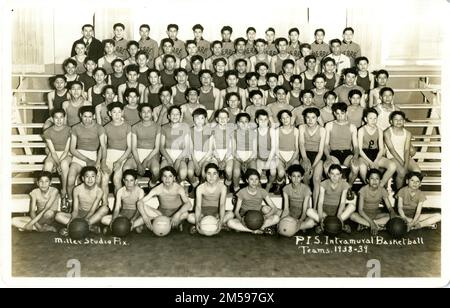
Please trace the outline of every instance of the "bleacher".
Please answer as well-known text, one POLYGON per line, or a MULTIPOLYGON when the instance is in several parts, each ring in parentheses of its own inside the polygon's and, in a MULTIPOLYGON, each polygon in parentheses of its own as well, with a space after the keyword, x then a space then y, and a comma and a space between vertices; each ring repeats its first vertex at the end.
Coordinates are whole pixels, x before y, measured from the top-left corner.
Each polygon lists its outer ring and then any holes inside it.
MULTIPOLYGON (((414 138, 412 144, 417 151, 414 157, 425 175, 422 186, 427 193, 427 207, 440 208, 441 164, 441 151, 440 120, 441 97, 440 74, 425 72, 404 73, 400 72, 390 72, 389 85, 395 90, 395 105, 407 113, 408 121, 404 126, 412 132, 414 138)), ((41 136, 44 119, 48 114, 48 108, 46 100, 46 94, 52 91, 48 82, 48 78, 54 75, 36 74, 12 74, 12 120, 11 124, 12 132, 11 140, 12 158, 12 184, 13 200, 12 213, 28 212, 29 202, 27 193, 35 182, 33 173, 42 169, 45 156, 45 143, 41 136), (36 121, 38 117, 40 122, 36 121)), ((274 195, 274 202, 281 207, 281 198, 274 195)), ((142 178, 138 184, 145 186, 148 182, 148 178, 142 178)), ((227 208, 231 207, 231 197, 227 199, 227 208)), ((60 183, 56 176, 52 183, 60 183)), ((109 199, 112 206, 113 195, 109 199)))

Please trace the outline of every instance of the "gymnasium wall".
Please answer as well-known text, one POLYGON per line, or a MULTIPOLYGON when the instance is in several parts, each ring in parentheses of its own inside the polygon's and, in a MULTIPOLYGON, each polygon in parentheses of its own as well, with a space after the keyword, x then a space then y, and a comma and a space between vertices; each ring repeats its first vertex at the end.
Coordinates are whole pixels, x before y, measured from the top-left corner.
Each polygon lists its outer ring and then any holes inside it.
POLYGON ((275 27, 278 36, 286 36, 290 27, 299 27, 301 34, 299 39, 303 42, 313 42, 313 31, 319 27, 326 29, 326 40, 342 37, 341 33, 344 27, 351 26, 356 30, 354 40, 361 45, 363 52, 371 61, 371 68, 402 66, 403 69, 432 69, 440 66, 443 36, 441 6, 446 2, 437 0, 411 0, 406 2, 398 1, 379 1, 377 5, 347 8, 343 7, 317 6, 310 7, 299 5, 297 1, 284 0, 282 6, 275 3, 231 0, 219 5, 212 6, 209 0, 173 0, 165 3, 159 2, 157 6, 150 3, 145 6, 121 8, 97 8, 87 9, 83 6, 71 8, 69 17, 67 7, 43 8, 18 8, 13 11, 13 43, 13 71, 17 73, 60 72, 60 64, 69 56, 72 42, 81 37, 81 26, 87 22, 95 25, 97 39, 112 38, 112 26, 116 21, 126 24, 127 38, 139 40, 139 24, 146 23, 151 26, 151 37, 159 40, 164 37, 167 24, 176 23, 180 26, 179 37, 184 40, 192 38, 192 26, 200 22, 205 28, 204 38, 208 40, 219 39, 221 26, 229 25, 234 29, 233 38, 245 35, 245 29, 249 26, 256 27, 258 37, 264 37, 264 31, 269 27, 275 27), (240 9, 236 9, 235 2, 240 9), (176 10, 176 14, 170 12, 176 10))

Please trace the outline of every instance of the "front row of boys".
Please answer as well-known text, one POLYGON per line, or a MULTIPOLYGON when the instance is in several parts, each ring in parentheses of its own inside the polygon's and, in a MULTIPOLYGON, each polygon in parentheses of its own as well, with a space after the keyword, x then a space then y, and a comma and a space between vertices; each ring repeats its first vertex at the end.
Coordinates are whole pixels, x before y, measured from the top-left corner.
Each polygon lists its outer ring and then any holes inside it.
MULTIPOLYGON (((292 113, 288 110, 279 110, 277 120, 282 124, 278 130, 268 127, 269 114, 264 110, 256 111, 255 116, 258 129, 251 134, 249 129, 250 115, 240 112, 236 116, 237 129, 228 129, 229 112, 225 110, 216 111, 216 125, 209 130, 205 128, 207 113, 203 108, 189 110, 194 126, 186 131, 180 121, 183 115, 182 108, 173 105, 167 110, 168 124, 159 129, 151 119, 152 108, 145 103, 139 106, 142 121, 132 127, 124 121, 122 114, 123 105, 117 102, 107 105, 112 121, 103 127, 94 121, 92 106, 80 107, 81 122, 69 129, 70 138, 61 118, 65 115, 63 110, 53 111, 54 125, 44 136, 49 145, 50 153, 46 163, 50 172, 55 166, 59 173, 68 173, 67 186, 61 188, 73 202, 72 213, 56 212, 55 202, 60 198, 57 190, 49 185, 51 174, 45 173, 38 180, 38 188, 30 194, 32 202, 30 218, 17 218, 14 223, 22 229, 45 231, 54 231, 53 227, 45 222, 53 217, 66 226, 73 218, 82 217, 88 221, 92 231, 99 232, 98 221, 108 225, 119 215, 124 215, 131 219, 133 227, 138 233, 144 225, 151 229, 151 220, 160 215, 170 216, 174 227, 186 219, 196 226, 195 230, 201 233, 199 222, 203 215, 218 215, 220 225, 240 231, 250 231, 245 225, 242 218, 248 210, 261 210, 266 217, 262 230, 252 231, 258 233, 278 223, 281 218, 290 215, 298 219, 298 230, 316 227, 317 232, 323 232, 322 221, 328 215, 338 216, 343 223, 349 219, 369 228, 375 233, 390 217, 377 209, 382 200, 390 212, 390 216, 394 215, 385 186, 397 167, 397 180, 407 178, 408 185, 397 192, 399 215, 408 220, 410 229, 433 225, 441 219, 439 214, 423 215, 421 210, 425 197, 419 189, 422 175, 414 170, 414 163, 409 154, 408 132, 404 128, 404 114, 395 111, 391 115, 392 127, 383 134, 376 126, 376 110, 370 109, 365 113, 366 124, 357 132, 355 127, 346 121, 346 104, 335 103, 333 109, 336 120, 323 127, 317 125, 320 113, 315 107, 303 110, 304 124, 297 129, 292 124, 292 113), (277 176, 280 182, 288 172, 290 183, 283 188, 284 211, 277 209, 265 190, 260 187, 261 170, 269 170, 268 187, 274 182, 277 176), (369 183, 359 191, 358 212, 352 203, 346 204, 347 194, 360 169, 366 170, 370 172, 361 172, 361 177, 369 183), (193 193, 196 197, 195 212, 188 214, 191 204, 183 187, 177 183, 187 177, 196 189, 193 193), (144 193, 137 185, 137 171, 142 175, 146 168, 151 169, 150 192, 144 199, 144 193), (231 182, 237 195, 237 201, 234 213, 225 211, 225 197, 231 182), (112 215, 108 215, 108 181, 112 172, 116 199, 116 205, 112 215), (159 209, 154 209, 145 204, 155 195, 159 200, 159 209), (350 167, 349 183, 342 179, 342 165, 350 167), (248 186, 239 190, 241 171, 245 172, 248 186), (159 168, 159 151, 162 155, 160 178, 161 184, 157 185, 156 173, 159 168), (219 170, 225 171, 225 185, 218 181, 219 170), (388 159, 383 157, 383 135, 388 149, 388 159), (83 183, 73 188, 80 170, 83 183), (323 166, 329 179, 321 182, 323 166), (313 194, 306 184, 313 178, 313 194), (379 167, 387 170, 382 177, 379 167), (206 180, 201 185, 199 179, 206 180)), ((349 231, 345 224, 344 230, 349 231)))

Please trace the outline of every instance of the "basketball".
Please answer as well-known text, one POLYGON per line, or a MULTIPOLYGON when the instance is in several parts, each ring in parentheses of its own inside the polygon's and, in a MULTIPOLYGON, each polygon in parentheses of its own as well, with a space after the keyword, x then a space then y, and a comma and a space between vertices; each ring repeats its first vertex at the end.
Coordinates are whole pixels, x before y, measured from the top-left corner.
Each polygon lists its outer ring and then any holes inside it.
POLYGON ((170 233, 171 227, 170 218, 165 216, 158 216, 153 220, 152 225, 154 234, 158 236, 165 236, 170 233))
POLYGON ((200 222, 200 227, 203 234, 207 236, 211 236, 217 233, 218 227, 218 219, 215 217, 210 215, 202 218, 200 222))
POLYGON ((131 224, 130 220, 126 217, 117 217, 113 222, 111 226, 112 233, 114 236, 121 237, 127 236, 131 229, 131 224))
POLYGON ((335 235, 339 234, 342 230, 342 223, 339 218, 338 218, 335 216, 327 216, 324 220, 323 225, 324 223, 324 231, 329 235, 335 235))
POLYGON ((247 228, 251 230, 257 230, 261 228, 264 222, 264 218, 262 213, 259 211, 253 210, 249 210, 246 214, 244 218, 244 222, 247 228))
POLYGON ((400 238, 404 236, 407 232, 407 224, 402 218, 398 217, 393 217, 395 218, 390 219, 387 224, 386 227, 387 230, 390 235, 395 238, 400 238))
POLYGON ((290 216, 287 216, 280 221, 278 227, 278 233, 281 235, 288 237, 294 236, 297 231, 297 225, 298 221, 294 218, 290 216))
POLYGON ((85 238, 89 233, 89 226, 86 220, 85 220, 81 218, 76 218, 70 222, 68 229, 70 238, 74 239, 75 240, 80 240, 85 238))

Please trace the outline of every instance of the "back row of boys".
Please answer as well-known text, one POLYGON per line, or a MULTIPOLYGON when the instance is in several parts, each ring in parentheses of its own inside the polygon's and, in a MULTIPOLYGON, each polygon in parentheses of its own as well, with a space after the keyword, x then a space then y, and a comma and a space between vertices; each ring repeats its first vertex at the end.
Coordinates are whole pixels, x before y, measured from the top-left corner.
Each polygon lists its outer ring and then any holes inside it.
MULTIPOLYGON (((188 63, 193 54, 200 55, 206 62, 206 68, 213 69, 212 61, 223 56, 228 62, 228 68, 233 69, 234 61, 240 58, 246 59, 254 65, 262 60, 266 62, 280 62, 276 65, 280 67, 283 60, 287 59, 298 60, 307 55, 302 49, 309 49, 311 54, 319 61, 329 55, 333 57, 337 62, 338 69, 353 66, 355 59, 361 55, 360 46, 352 41, 354 32, 353 28, 348 27, 343 30, 343 40, 335 39, 328 44, 324 42, 325 32, 322 28, 314 31, 315 41, 310 44, 302 44, 299 40, 300 32, 298 28, 292 28, 288 31, 289 41, 284 38, 275 39, 275 28, 268 28, 265 32, 266 39, 256 39, 256 31, 254 27, 247 28, 246 33, 247 38, 238 38, 232 42, 231 37, 233 30, 230 26, 225 26, 221 29, 222 41, 217 40, 211 43, 203 39, 203 26, 199 24, 193 26, 194 39, 184 42, 177 37, 179 27, 175 24, 168 24, 167 29, 168 38, 163 39, 158 47, 157 42, 149 37, 150 27, 146 24, 141 25, 139 31, 141 37, 139 41, 128 40, 124 38, 125 26, 121 23, 116 23, 113 28, 114 32, 114 37, 101 42, 94 37, 94 27, 89 24, 83 25, 82 29, 83 37, 73 43, 71 55, 82 63, 83 59, 83 54, 97 62, 100 67, 108 66, 115 57, 133 62, 139 49, 146 54, 149 67, 162 70, 162 55, 171 54, 176 57, 177 63, 186 58, 188 63), (330 48, 335 44, 339 44, 341 54, 330 54, 330 48), (108 44, 112 46, 110 54, 107 53, 109 48, 105 48, 108 44), (84 50, 78 50, 84 45, 84 50)), ((277 73, 281 70, 272 71, 277 73)))

